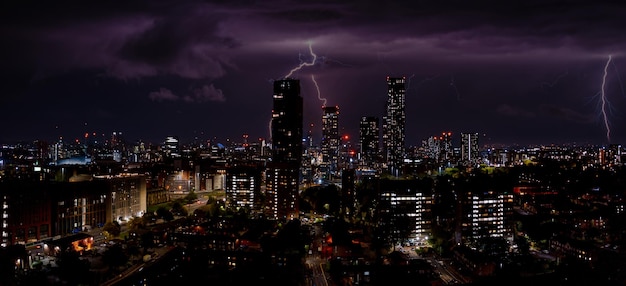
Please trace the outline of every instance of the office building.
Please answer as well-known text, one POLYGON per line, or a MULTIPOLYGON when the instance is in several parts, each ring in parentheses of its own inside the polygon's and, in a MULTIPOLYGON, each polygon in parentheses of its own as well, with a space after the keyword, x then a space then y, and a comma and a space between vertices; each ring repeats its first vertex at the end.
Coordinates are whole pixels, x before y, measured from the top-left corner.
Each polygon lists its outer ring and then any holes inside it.
POLYGON ((397 78, 387 77, 387 94, 386 113, 383 119, 383 133, 382 135, 384 158, 387 165, 387 169, 393 176, 399 176, 405 152, 405 125, 406 117, 405 94, 405 77, 397 78))
POLYGON ((302 158, 303 118, 303 100, 300 94, 300 81, 293 79, 284 79, 274 81, 274 89, 271 128, 272 153, 271 160, 267 165, 266 194, 265 211, 269 218, 286 219, 297 218, 299 213, 298 202, 298 194, 300 178, 300 167, 302 158))
POLYGON ((338 163, 340 143, 339 127, 338 124, 339 110, 338 106, 323 106, 322 129, 321 149, 322 155, 322 171, 326 174, 328 179, 333 178, 338 170, 338 163))
POLYGON ((381 180, 378 198, 378 226, 382 235, 391 242, 400 242, 414 240, 427 240, 431 232, 432 210, 433 197, 432 194, 432 187, 427 181, 415 180, 381 180))
POLYGON ((478 163, 480 159, 479 157, 480 153, 478 140, 480 135, 477 133, 461 133, 461 162, 468 164, 473 164, 478 163))
POLYGON ((226 180, 226 187, 225 191, 226 199, 226 206, 232 209, 237 209, 242 208, 252 210, 259 204, 259 200, 262 170, 255 166, 243 166, 234 166, 227 169, 226 180))
POLYGON ((365 116, 361 118, 359 128, 359 160, 366 166, 373 166, 378 160, 380 139, 379 130, 379 118, 371 116, 365 116))
POLYGON ((439 142, 439 149, 440 153, 439 157, 440 161, 441 164, 446 165, 454 162, 453 158, 454 158, 453 154, 454 150, 453 151, 452 136, 452 132, 442 132, 439 142))
POLYGON ((464 224, 465 234, 465 238, 469 241, 477 242, 484 239, 495 238, 512 239, 513 192, 495 191, 490 190, 488 191, 475 191, 467 193, 467 200, 464 215, 467 219, 464 224))
POLYGON ((179 140, 177 136, 167 136, 163 145, 163 150, 166 156, 168 157, 177 158, 181 156, 180 148, 179 144, 179 140))

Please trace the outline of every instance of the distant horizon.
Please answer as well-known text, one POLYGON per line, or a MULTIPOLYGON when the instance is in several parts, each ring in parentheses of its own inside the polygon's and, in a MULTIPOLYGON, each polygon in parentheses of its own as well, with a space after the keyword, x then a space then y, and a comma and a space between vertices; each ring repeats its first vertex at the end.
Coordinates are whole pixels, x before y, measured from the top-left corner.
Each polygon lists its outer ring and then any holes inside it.
MULTIPOLYGON (((586 146, 598 146, 607 147, 613 145, 625 145, 617 142, 612 143, 582 142, 578 141, 551 143, 530 142, 524 143, 514 143, 485 142, 482 133, 479 140, 479 146, 482 148, 503 148, 524 147, 561 146, 565 147, 570 146, 577 146, 581 147, 586 146)), ((176 135, 166 135, 160 140, 145 140, 138 138, 129 140, 122 131, 122 138, 126 145, 132 145, 139 142, 154 146, 162 145, 168 136, 174 136, 178 138, 180 146, 188 146, 194 143, 195 139, 190 137, 186 138, 182 138, 176 135)), ((197 138, 197 142, 206 146, 208 142, 211 145, 218 143, 224 145, 229 141, 236 144, 244 142, 241 136, 235 139, 227 138, 219 138, 215 137, 209 138, 197 138)), ((0 141, 0 145, 32 144, 37 141, 41 141, 49 144, 53 144, 59 140, 59 138, 47 140, 43 138, 30 139, 7 141, 0 141)), ((460 146, 460 133, 453 133, 452 140, 454 148, 460 146)), ((84 145, 84 138, 77 138, 67 139, 64 137, 62 142, 71 143, 78 139, 84 145)), ((414 144, 406 143, 405 146, 407 148, 423 146, 421 141, 414 144)), ((247 143, 261 143, 257 138, 249 137, 247 143)), ((356 140, 350 139, 351 145, 358 149, 358 136, 356 140)), ((314 139, 314 146, 319 147, 319 139, 314 139)), ((97 140, 99 145, 104 144, 105 140, 97 140)), ((108 134, 106 141, 110 140, 112 132, 108 134)), ((271 142, 266 141, 266 144, 271 144, 271 142)), ((99 138, 103 138, 101 133, 99 138)), ((427 140, 428 138, 422 139, 427 140)))

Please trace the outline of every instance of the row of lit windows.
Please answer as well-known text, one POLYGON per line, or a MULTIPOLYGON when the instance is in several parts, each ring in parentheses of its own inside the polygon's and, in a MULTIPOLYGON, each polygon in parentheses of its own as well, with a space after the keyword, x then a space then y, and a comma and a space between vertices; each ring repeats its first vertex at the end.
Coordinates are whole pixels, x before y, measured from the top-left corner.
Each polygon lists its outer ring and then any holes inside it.
POLYGON ((501 199, 496 199, 480 200, 476 197, 473 198, 473 203, 474 205, 479 204, 502 204, 505 202, 501 199))
POLYGON ((495 221, 499 223, 503 223, 503 219, 502 218, 494 217, 476 217, 471 221, 486 222, 491 221, 495 221))

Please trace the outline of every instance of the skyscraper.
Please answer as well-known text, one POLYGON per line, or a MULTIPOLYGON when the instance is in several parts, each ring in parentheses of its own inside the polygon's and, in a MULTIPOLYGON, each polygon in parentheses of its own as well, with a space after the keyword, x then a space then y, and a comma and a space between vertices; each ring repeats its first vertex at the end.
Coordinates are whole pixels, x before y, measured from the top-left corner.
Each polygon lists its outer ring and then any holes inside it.
POLYGON ((180 151, 179 140, 177 136, 167 136, 163 145, 163 149, 166 155, 166 156, 174 158, 180 157, 180 151))
POLYGON ((272 118, 271 126, 272 154, 271 162, 267 164, 267 184, 265 209, 268 216, 274 218, 292 218, 297 217, 299 212, 298 205, 299 172, 302 155, 303 117, 303 100, 300 94, 300 81, 293 79, 284 79, 274 81, 274 88, 272 118))
POLYGON ((365 116, 360 119, 359 134, 360 138, 359 139, 360 159, 364 164, 368 166, 372 166, 376 162, 378 157, 380 140, 379 129, 379 118, 371 116, 365 116))
POLYGON ((452 133, 450 132, 442 132, 439 142, 440 146, 439 147, 440 154, 439 155, 440 163, 445 164, 450 164, 453 159, 452 133))
POLYGON ((405 123, 406 119, 405 92, 405 77, 397 78, 387 77, 388 94, 386 108, 386 113, 383 119, 383 150, 388 169, 392 175, 399 176, 405 150, 405 123))
POLYGON ((427 180, 411 179, 413 180, 396 180, 384 179, 379 182, 379 189, 377 200, 377 209, 379 233, 383 238, 387 239, 391 242, 400 242, 415 239, 422 240, 427 238, 431 232, 432 210, 433 199, 432 194, 432 184, 427 180))
POLYGON ((340 139, 338 123, 339 111, 338 106, 323 106, 322 127, 322 132, 321 147, 323 171, 327 174, 329 179, 336 173, 338 166, 338 156, 340 145, 340 139))
POLYGON ((495 238, 507 238, 512 239, 512 224, 511 220, 513 213, 513 193, 506 191, 495 191, 491 190, 477 191, 467 193, 467 199, 463 216, 467 218, 463 223, 465 234, 465 238, 471 241, 477 241, 488 237, 495 238))
POLYGON ((479 146, 478 142, 479 134, 477 133, 461 133, 461 161, 467 163, 476 163, 479 158, 479 146))
POLYGON ((260 191, 261 171, 258 167, 251 165, 240 165, 227 168, 225 193, 226 197, 226 204, 230 207, 242 207, 250 210, 254 209, 255 205, 258 205, 258 195, 260 191))

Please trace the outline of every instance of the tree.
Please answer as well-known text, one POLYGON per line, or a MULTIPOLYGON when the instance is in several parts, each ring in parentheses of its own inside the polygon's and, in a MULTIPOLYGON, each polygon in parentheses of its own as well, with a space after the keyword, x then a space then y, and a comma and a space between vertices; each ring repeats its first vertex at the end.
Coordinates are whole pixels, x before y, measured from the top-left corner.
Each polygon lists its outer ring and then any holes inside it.
POLYGON ((103 234, 109 239, 120 236, 121 231, 121 227, 117 221, 112 221, 114 222, 107 222, 103 227, 103 234))
POLYGON ((143 220, 146 225, 150 225, 155 223, 157 218, 154 212, 146 212, 143 216, 143 220))
POLYGON ((128 225, 129 229, 134 230, 141 229, 145 229, 146 225, 146 220, 143 218, 145 217, 134 217, 129 220, 128 225))
POLYGON ((221 209, 222 204, 223 206, 223 202, 221 200, 217 200, 215 197, 211 196, 207 199, 206 209, 202 209, 207 211, 207 217, 216 217, 222 214, 221 209))
POLYGON ((186 208, 180 202, 176 201, 172 204, 172 213, 177 215, 180 216, 187 216, 188 214, 188 212, 186 208))
POLYGON ((189 204, 196 202, 198 199, 198 195, 192 190, 184 197, 184 199, 188 205, 189 204))
POLYGON ((174 218, 172 213, 164 207, 159 207, 156 211, 157 217, 161 218, 167 221, 172 221, 174 218))

